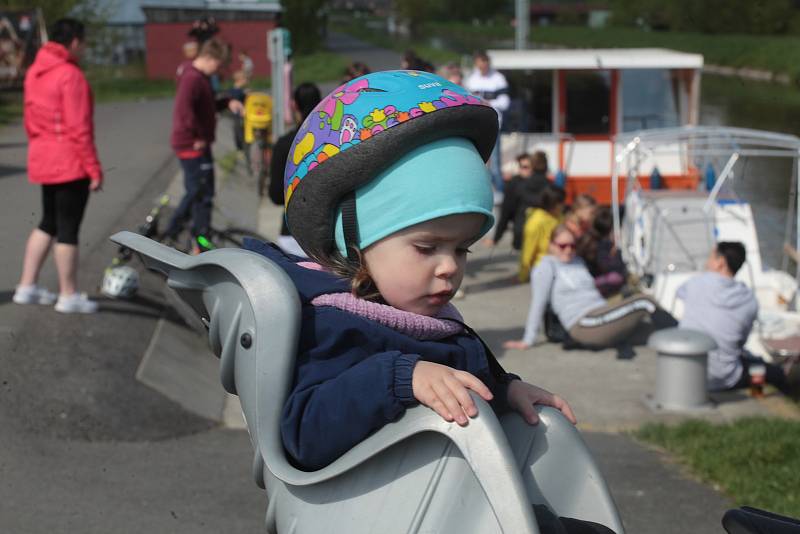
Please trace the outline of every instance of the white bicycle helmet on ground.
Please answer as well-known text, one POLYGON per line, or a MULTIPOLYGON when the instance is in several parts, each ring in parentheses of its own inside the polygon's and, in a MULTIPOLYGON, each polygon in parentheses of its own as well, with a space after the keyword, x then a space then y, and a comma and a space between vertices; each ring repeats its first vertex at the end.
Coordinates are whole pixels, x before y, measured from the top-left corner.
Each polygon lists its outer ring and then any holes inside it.
POLYGON ((139 285, 139 275, 137 271, 129 266, 119 266, 107 269, 104 276, 101 290, 103 294, 113 298, 130 298, 137 292, 139 285))

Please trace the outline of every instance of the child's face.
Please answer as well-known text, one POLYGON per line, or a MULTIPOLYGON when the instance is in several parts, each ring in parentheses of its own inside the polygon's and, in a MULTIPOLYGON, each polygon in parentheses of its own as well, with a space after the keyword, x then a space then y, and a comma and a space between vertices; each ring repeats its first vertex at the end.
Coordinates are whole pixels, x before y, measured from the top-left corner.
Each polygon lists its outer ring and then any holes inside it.
POLYGON ((390 305, 402 310, 428 316, 436 315, 451 299, 461 284, 463 278, 468 248, 476 239, 486 219, 483 214, 471 213, 445 216, 415 225, 391 235, 368 247, 363 255, 372 279, 384 300, 390 305))

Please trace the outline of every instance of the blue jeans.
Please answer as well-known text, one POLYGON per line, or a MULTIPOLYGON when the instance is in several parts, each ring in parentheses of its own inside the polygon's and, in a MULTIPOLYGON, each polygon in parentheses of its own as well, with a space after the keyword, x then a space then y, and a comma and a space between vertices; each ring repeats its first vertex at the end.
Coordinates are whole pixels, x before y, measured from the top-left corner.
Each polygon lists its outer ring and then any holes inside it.
POLYGON ((191 217, 192 221, 191 232, 192 236, 208 235, 211 222, 211 215, 215 190, 215 180, 213 159, 209 149, 201 157, 180 160, 184 176, 185 193, 174 213, 168 226, 165 236, 175 239, 187 221, 191 217))

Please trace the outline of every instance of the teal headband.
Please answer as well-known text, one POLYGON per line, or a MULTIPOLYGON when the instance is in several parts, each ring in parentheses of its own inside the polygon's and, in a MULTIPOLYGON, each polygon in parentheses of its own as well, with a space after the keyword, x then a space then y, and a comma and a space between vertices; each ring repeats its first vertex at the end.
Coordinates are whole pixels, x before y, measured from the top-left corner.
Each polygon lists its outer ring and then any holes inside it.
MULTIPOLYGON (((477 213, 486 215, 486 221, 476 239, 488 232, 494 223, 493 209, 493 196, 489 174, 479 154, 472 143, 468 139, 452 137, 431 142, 408 153, 369 183, 357 189, 355 193, 359 241, 358 246, 361 251, 381 239, 401 230, 422 222, 452 214, 477 213)), ((335 238, 338 249, 343 256, 347 257, 340 208, 337 212, 335 238)))

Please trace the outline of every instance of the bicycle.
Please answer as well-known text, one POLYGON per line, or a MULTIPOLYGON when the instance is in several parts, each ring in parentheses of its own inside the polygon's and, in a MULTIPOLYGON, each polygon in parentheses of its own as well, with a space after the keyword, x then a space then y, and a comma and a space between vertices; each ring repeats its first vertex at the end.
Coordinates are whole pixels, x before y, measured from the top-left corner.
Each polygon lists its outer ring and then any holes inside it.
MULTIPOLYGON (((232 226, 221 229, 210 227, 207 235, 172 240, 159 231, 159 224, 165 207, 169 206, 170 196, 164 193, 157 201, 136 231, 143 236, 171 246, 184 253, 200 253, 219 248, 241 248, 245 238, 251 238, 263 241, 270 241, 267 237, 248 229, 232 226)), ((108 275, 113 269, 126 264, 132 259, 133 253, 129 248, 121 245, 118 249, 116 254, 104 272, 104 276, 108 275)))

